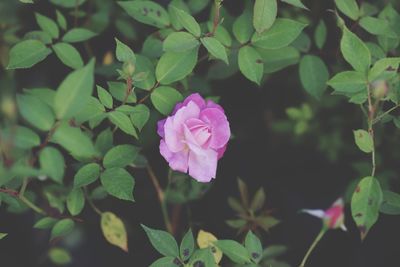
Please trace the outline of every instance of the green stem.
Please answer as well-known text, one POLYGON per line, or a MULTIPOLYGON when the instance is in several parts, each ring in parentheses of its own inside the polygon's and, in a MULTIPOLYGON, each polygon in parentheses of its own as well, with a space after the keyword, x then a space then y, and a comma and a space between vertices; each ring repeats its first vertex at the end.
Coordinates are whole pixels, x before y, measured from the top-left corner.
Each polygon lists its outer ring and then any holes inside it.
POLYGON ((375 146, 374 133, 373 124, 376 106, 375 104, 375 107, 372 103, 371 91, 370 84, 367 85, 368 103, 368 131, 371 137, 372 141, 372 150, 371 157, 372 167, 371 176, 373 176, 374 177, 376 169, 376 159, 375 146))
POLYGON ((88 202, 91 207, 97 214, 101 216, 102 214, 101 210, 98 208, 97 207, 89 196, 87 190, 87 189, 85 186, 84 189, 85 196, 88 202))
POLYGON ((322 238, 326 232, 328 230, 324 227, 323 226, 321 230, 309 248, 302 261, 299 267, 304 267, 310 255, 315 248, 316 246, 322 238))
POLYGON ((376 124, 378 122, 384 117, 399 107, 400 105, 396 105, 378 116, 372 121, 372 124, 376 124))
POLYGON ((24 196, 23 195, 19 195, 18 197, 20 200, 22 202, 27 206, 36 212, 43 215, 46 215, 46 212, 42 209, 37 206, 24 196))

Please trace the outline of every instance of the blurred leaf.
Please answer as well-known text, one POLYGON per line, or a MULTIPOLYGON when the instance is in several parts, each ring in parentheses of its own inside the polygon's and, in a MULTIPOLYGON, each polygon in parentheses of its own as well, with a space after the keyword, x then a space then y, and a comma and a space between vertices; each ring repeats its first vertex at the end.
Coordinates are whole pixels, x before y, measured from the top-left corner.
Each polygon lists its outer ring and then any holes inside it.
POLYGON ((327 28, 325 23, 324 20, 321 19, 318 24, 315 30, 314 34, 314 38, 316 46, 321 50, 326 42, 327 36, 327 28))
POLYGON ((263 60, 264 64, 264 73, 272 73, 278 71, 287 67, 294 64, 298 63, 300 58, 300 54, 298 50, 292 46, 285 47, 278 49, 266 49, 256 48, 263 60))
POLYGON ((359 149, 366 153, 370 153, 372 152, 374 148, 374 144, 372 136, 366 131, 361 129, 353 131, 355 142, 359 149))
POLYGON ((97 34, 87 29, 83 28, 74 28, 70 30, 63 36, 62 41, 70 43, 81 42, 88 40, 92 38, 97 35, 97 34))
POLYGON ((15 128, 10 128, 2 129, 2 133, 1 135, 2 139, 7 140, 12 140, 13 144, 17 147, 23 149, 29 149, 33 147, 41 145, 40 144, 40 138, 35 132, 30 129, 26 127, 20 126, 15 126, 15 128))
POLYGON ((263 188, 260 188, 255 194, 251 203, 250 208, 251 210, 255 211, 259 211, 265 204, 265 192, 263 188))
POLYGON ((50 217, 44 217, 36 222, 33 227, 37 229, 48 229, 53 227, 58 220, 54 218, 50 217))
POLYGON ((65 31, 67 28, 67 23, 66 19, 62 13, 58 10, 56 10, 56 18, 57 22, 61 29, 63 29, 65 31))
POLYGON ((101 228, 104 236, 108 242, 115 246, 119 247, 126 252, 128 252, 128 242, 127 233, 124 225, 121 219, 111 212, 103 212, 101 216, 101 228))
POLYGON ((303 86, 306 91, 313 96, 318 99, 322 96, 327 86, 327 82, 329 78, 329 73, 327 68, 325 64, 319 57, 311 55, 305 55, 301 60, 299 65, 299 69, 300 79, 303 86))
POLYGON ((400 215, 400 195, 394 192, 386 190, 384 190, 383 193, 383 199, 382 203, 380 207, 380 212, 389 215, 400 215))
POLYGON ((267 215, 268 216, 261 216, 256 218, 256 222, 263 230, 267 232, 273 227, 280 223, 281 222, 277 219, 271 216, 267 215))
POLYGON ((54 264, 59 265, 66 265, 70 263, 71 263, 72 259, 70 254, 69 253, 69 252, 64 249, 55 247, 54 247, 49 250, 48 255, 50 259, 54 264))
POLYGON ((310 10, 300 1, 302 0, 282 0, 280 1, 285 2, 293 6, 301 8, 306 10, 310 10))
POLYGON ((107 151, 113 147, 113 135, 112 131, 108 128, 99 133, 95 142, 95 148, 99 151, 104 155, 107 151))
POLYGON ((152 1, 119 1, 118 3, 127 13, 129 15, 138 21, 142 23, 154 26, 160 28, 164 28, 170 24, 169 16, 166 10, 160 5, 152 1))
POLYGON ((38 13, 35 13, 35 15, 36 21, 42 30, 48 33, 54 38, 58 38, 59 36, 59 30, 57 24, 51 19, 38 13))
POLYGON ((80 54, 77 49, 76 49, 71 45, 67 43, 58 43, 52 46, 52 47, 58 58, 66 65, 74 69, 78 69, 83 67, 84 65, 83 61, 80 54))
POLYGON ((247 209, 249 206, 249 197, 248 190, 247 186, 242 179, 238 178, 237 180, 239 192, 240 192, 241 201, 245 208, 247 209))
POLYGON ((108 91, 103 88, 99 86, 96 86, 97 90, 97 93, 100 101, 103 105, 109 109, 112 109, 113 107, 113 99, 111 95, 108 91))
POLYGON ((53 227, 51 231, 51 238, 49 239, 53 240, 55 238, 64 236, 69 234, 73 229, 75 224, 73 220, 71 219, 63 219, 59 221, 53 226, 53 227))
POLYGON ((0 233, 0 240, 5 238, 8 234, 9 233, 0 233))
POLYGON ((74 188, 76 189, 72 189, 67 198, 67 207, 69 211, 72 216, 76 216, 76 215, 80 214, 84 207, 85 203, 84 193, 83 193, 82 189, 78 188, 74 188))
POLYGON ((41 61, 45 59, 52 51, 44 45, 41 41, 35 40, 26 40, 21 42, 20 42, 11 48, 9 55, 9 61, 7 69, 12 69, 29 68, 41 61))
POLYGON ((130 62, 134 64, 136 63, 136 58, 134 53, 131 48, 130 48, 125 44, 121 42, 116 38, 115 37, 116 45, 116 57, 118 61, 123 62, 130 62))
POLYGON ((230 197, 228 197, 228 203, 231 208, 237 212, 240 213, 246 214, 247 211, 239 201, 234 198, 230 197))
POLYGON ((176 263, 176 258, 174 257, 163 257, 159 259, 152 263, 149 267, 174 267, 179 266, 176 263))
POLYGON ((55 119, 52 111, 49 106, 48 106, 37 98, 37 97, 29 95, 17 94, 17 103, 19 111, 23 118, 25 119, 34 126, 41 130, 46 131, 50 130, 53 126, 55 119))
POLYGON ((358 6, 356 0, 335 0, 335 3, 338 9, 344 14, 353 20, 357 20, 358 19, 360 15, 360 11, 358 6))
POLYGON ((39 160, 41 168, 51 179, 60 184, 64 183, 63 182, 64 173, 65 167, 65 163, 63 155, 55 148, 49 146, 42 149, 39 154, 39 160))
POLYGON ((94 69, 95 61, 91 60, 86 66, 80 69, 74 71, 67 76, 60 85, 57 90, 54 101, 54 108, 56 112, 57 118, 62 119, 67 119, 72 117, 76 114, 83 109, 89 100, 93 90, 94 78, 94 69))

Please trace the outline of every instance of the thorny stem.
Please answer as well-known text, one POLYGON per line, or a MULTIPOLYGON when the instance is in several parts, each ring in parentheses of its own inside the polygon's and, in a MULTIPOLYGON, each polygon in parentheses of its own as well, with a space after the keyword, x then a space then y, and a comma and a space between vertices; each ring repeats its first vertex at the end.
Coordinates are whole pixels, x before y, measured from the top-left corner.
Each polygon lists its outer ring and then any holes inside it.
POLYGON ((168 232, 173 233, 173 230, 172 225, 170 221, 168 213, 167 204, 165 200, 165 197, 164 192, 160 185, 156 176, 150 165, 148 163, 147 168, 147 169, 149 176, 150 180, 151 180, 156 191, 160 204, 164 221, 166 228, 168 232))
POLYGON ((306 262, 314 249, 315 249, 316 246, 322 238, 326 232, 328 230, 324 227, 323 226, 321 230, 309 248, 304 257, 299 267, 304 267, 306 263, 306 262))

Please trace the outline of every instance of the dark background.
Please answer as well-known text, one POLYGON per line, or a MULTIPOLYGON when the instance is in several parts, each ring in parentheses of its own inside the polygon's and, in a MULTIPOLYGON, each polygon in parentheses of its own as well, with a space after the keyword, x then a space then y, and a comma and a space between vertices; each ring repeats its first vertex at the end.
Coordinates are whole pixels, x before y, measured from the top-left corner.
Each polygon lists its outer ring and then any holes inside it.
MULTIPOLYGON (((279 135, 271 130, 271 124, 274 120, 285 117, 285 109, 290 106, 298 106, 305 101, 310 101, 299 84, 297 66, 276 73, 260 89, 239 74, 219 82, 212 82, 213 93, 222 97, 220 103, 226 111, 235 137, 230 143, 227 152, 219 164, 218 175, 209 192, 201 199, 189 204, 193 220, 201 228, 214 233, 220 238, 238 239, 234 230, 228 227, 224 221, 235 217, 226 200, 228 196, 238 196, 236 178, 241 177, 248 185, 252 193, 261 186, 267 191, 267 204, 282 222, 269 233, 263 235, 263 245, 282 244, 290 248, 282 258, 293 266, 298 266, 307 249, 319 231, 320 220, 297 212, 303 208, 326 208, 339 196, 344 194, 347 186, 357 175, 350 166, 352 161, 361 156, 345 155, 333 163, 318 149, 315 138, 309 138, 300 143, 291 142, 291 135, 279 135)), ((134 195, 137 203, 128 203, 109 198, 98 205, 104 210, 111 210, 123 218, 128 228, 130 252, 125 253, 107 243, 101 233, 98 216, 86 205, 82 217, 85 221, 74 234, 56 244, 67 247, 73 257, 72 267, 147 266, 159 256, 152 247, 140 227, 140 223, 156 228, 163 228, 161 213, 155 192, 144 171, 139 171, 135 174, 136 182, 134 195)), ((312 255, 307 266, 313 267, 400 267, 400 256, 398 244, 400 237, 400 217, 382 215, 362 244, 348 210, 346 210, 347 233, 339 230, 330 231, 319 244, 312 255)), ((0 267, 51 266, 47 259, 49 231, 31 229, 36 218, 32 211, 19 215, 6 213, 3 206, 0 210, 0 231, 9 233, 8 237, 0 241, 0 267)), ((46 84, 56 85, 68 71, 52 56, 29 71, 16 72, 18 90, 24 87, 46 84)), ((323 57, 329 65, 335 61, 339 35, 331 14, 325 10, 333 7, 333 1, 304 1, 313 10, 310 16, 314 22, 323 17, 329 26, 327 52, 323 57)), ((342 100, 334 108, 323 111, 319 118, 322 122, 325 117, 336 116, 349 126, 342 142, 352 145, 351 130, 361 126, 362 116, 358 109, 342 100)), ((105 33, 91 41, 95 54, 100 56, 106 51, 112 49, 115 30, 111 26, 105 33)), ((148 147, 145 152, 159 177, 165 177, 167 166, 154 145, 148 147)), ((21 8, 18 12, 19 16, 30 29, 33 25, 31 9, 21 8)), ((240 14, 242 7, 239 1, 227 0, 223 3, 235 15, 240 14)), ((34 8, 43 13, 50 12, 44 0, 34 8)), ((179 233, 186 231, 187 221, 183 212, 180 222, 179 233)), ((200 17, 206 18, 208 14, 203 12, 200 17)), ((140 48, 140 42, 131 44, 140 48)), ((116 140, 121 143, 129 140, 116 140)), ((197 70, 202 71, 201 65, 197 70)))

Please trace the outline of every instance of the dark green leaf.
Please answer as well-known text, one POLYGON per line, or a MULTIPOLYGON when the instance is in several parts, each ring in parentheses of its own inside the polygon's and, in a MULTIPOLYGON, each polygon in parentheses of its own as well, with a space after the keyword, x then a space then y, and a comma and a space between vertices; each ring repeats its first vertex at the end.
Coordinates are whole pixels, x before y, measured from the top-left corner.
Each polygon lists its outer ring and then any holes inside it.
POLYGON ((327 86, 327 82, 329 78, 329 73, 327 68, 325 64, 319 57, 311 55, 305 55, 300 62, 299 69, 300 78, 302 85, 307 92, 318 99, 322 96, 327 86))
POLYGON ((193 253, 194 251, 194 238, 191 230, 190 228, 184 236, 180 245, 180 255, 181 259, 185 261, 189 259, 193 253))
POLYGON ((84 64, 82 59, 77 49, 76 49, 71 45, 67 43, 58 43, 52 46, 52 47, 58 58, 66 65, 74 69, 82 68, 84 64))
POLYGON ((132 145, 125 144, 123 145, 119 145, 114 147, 108 151, 104 157, 103 162, 104 168, 124 167, 130 164, 134 161, 138 154, 139 150, 139 148, 132 145))
POLYGON ((71 219, 63 219, 59 221, 53 226, 53 227, 51 231, 51 240, 52 240, 57 237, 61 237, 69 234, 73 229, 75 224, 73 220, 71 219))
POLYGON ((239 68, 243 75, 250 80, 260 85, 263 74, 263 61, 260 55, 257 51, 257 50, 250 46, 245 46, 241 48, 240 48, 239 52, 238 59, 239 68))
POLYGON ((194 18, 189 14, 183 10, 172 7, 176 15, 179 22, 186 30, 192 34, 197 37, 200 37, 201 33, 201 30, 199 25, 194 18))
POLYGON ((69 31, 63 36, 62 41, 70 43, 81 42, 88 40, 96 36, 96 33, 84 28, 74 28, 69 31))
POLYGON ((69 194, 67 198, 67 207, 69 211, 72 216, 76 216, 76 215, 80 214, 84 207, 85 203, 84 193, 83 193, 82 189, 78 188, 74 188, 69 194))
POLYGON ((327 28, 325 22, 321 19, 318 24, 315 30, 314 34, 314 38, 316 46, 321 50, 326 42, 327 34, 327 28))
POLYGON ((276 18, 277 14, 277 4, 276 0, 255 0, 253 15, 253 25, 255 29, 259 34, 270 28, 273 24, 276 18))
POLYGON ((353 20, 357 20, 358 19, 360 15, 360 11, 358 6, 356 0, 335 0, 335 3, 338 9, 344 14, 353 20))
POLYGON ((103 105, 109 109, 112 109, 113 107, 113 99, 109 92, 100 86, 96 86, 97 88, 97 93, 100 101, 103 105))
POLYGON ((245 11, 242 15, 237 18, 234 23, 232 28, 233 34, 238 41, 242 44, 243 44, 249 41, 254 31, 253 28, 251 21, 251 12, 245 11))
POLYGON ((127 115, 119 111, 113 111, 108 113, 108 117, 113 124, 114 124, 124 132, 135 137, 137 139, 138 137, 137 132, 133 126, 132 122, 131 121, 127 115))
POLYGON ((163 45, 163 47, 164 51, 169 52, 182 52, 192 50, 197 47, 199 46, 199 42, 193 35, 186 32, 175 32, 171 34, 164 40, 163 45))
POLYGON ((250 231, 249 231, 246 236, 245 241, 245 246, 252 260, 256 263, 258 263, 261 259, 262 254, 263 250, 261 242, 259 238, 250 231))
POLYGON ((237 242, 232 240, 219 240, 215 242, 215 244, 218 248, 222 250, 222 251, 228 258, 234 262, 239 264, 243 264, 250 263, 251 259, 249 254, 247 250, 244 246, 237 242))
POLYGON ((352 93, 361 91, 365 89, 367 84, 367 80, 366 76, 362 73, 354 71, 345 71, 337 74, 326 83, 337 91, 340 92, 348 93, 352 93))
POLYGON ((39 158, 40 165, 42 170, 51 178, 56 182, 62 184, 63 176, 64 178, 65 163, 63 155, 55 148, 51 147, 46 147, 40 151, 39 158))
POLYGON ((37 22, 41 29, 49 34, 54 38, 58 38, 59 36, 59 30, 57 24, 51 19, 38 13, 35 13, 35 17, 37 22))
POLYGON ((100 175, 101 182, 104 187, 109 194, 119 199, 131 201, 134 201, 133 194, 134 182, 134 178, 125 169, 119 168, 111 168, 106 170, 100 175))
POLYGON ((74 177, 74 187, 80 187, 85 186, 92 183, 97 180, 97 179, 100 175, 100 166, 96 163, 89 163, 80 168, 74 177))
POLYGON ((116 45, 116 57, 118 61, 123 62, 130 62, 134 64, 136 63, 136 58, 134 53, 131 48, 130 48, 125 44, 121 42, 116 38, 115 37, 116 45))
POLYGON ((167 232, 150 228, 144 225, 142 225, 142 227, 146 233, 151 243, 156 250, 164 256, 178 257, 179 255, 179 251, 178 246, 173 236, 167 232))
POLYGON ((156 88, 151 95, 151 100, 153 104, 158 111, 164 115, 168 115, 173 109, 177 102, 181 101, 183 98, 181 94, 176 90, 173 88, 165 86, 161 86, 157 88, 156 88))
POLYGON ((166 10, 160 5, 152 1, 126 1, 124 2, 120 1, 118 3, 129 15, 135 19, 140 22, 160 28, 166 28, 170 23, 169 16, 166 10))
POLYGON ((33 227, 37 229, 48 229, 53 227, 58 220, 54 218, 50 217, 45 217, 37 221, 33 227))
POLYGON ((219 59, 223 60, 226 64, 229 64, 228 61, 226 50, 226 49, 216 38, 212 37, 204 37, 200 39, 202 44, 203 44, 211 55, 216 58, 219 59))
POLYGON ((150 116, 150 112, 149 108, 146 105, 140 104, 133 107, 132 112, 130 115, 130 118, 134 126, 135 126, 140 132, 147 122, 150 116))
POLYGON ((384 190, 383 193, 383 199, 382 203, 380 207, 380 212, 389 215, 400 215, 400 195, 394 192, 386 190, 384 190))

